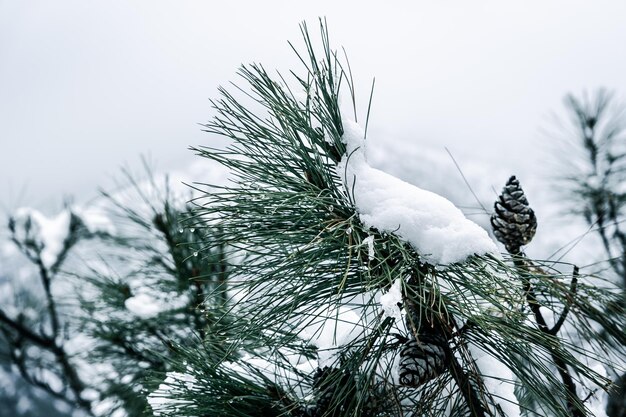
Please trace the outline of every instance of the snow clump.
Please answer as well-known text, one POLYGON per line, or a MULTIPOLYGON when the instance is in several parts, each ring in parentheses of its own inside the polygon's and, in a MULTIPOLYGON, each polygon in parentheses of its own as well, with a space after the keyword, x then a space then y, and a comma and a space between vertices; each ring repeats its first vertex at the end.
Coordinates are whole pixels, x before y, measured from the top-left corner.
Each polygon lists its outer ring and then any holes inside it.
POLYGON ((470 256, 476 254, 497 253, 497 248, 484 229, 466 218, 454 204, 440 195, 424 190, 370 166, 365 155, 364 131, 357 123, 343 119, 344 133, 342 139, 347 148, 347 152, 337 166, 337 172, 342 180, 346 190, 353 190, 353 199, 361 221, 368 227, 395 234, 410 243, 427 262, 436 265, 445 265, 464 261, 470 256))
POLYGON ((382 307, 385 317, 390 317, 395 319, 397 324, 402 321, 402 314, 400 306, 403 302, 402 294, 401 289, 401 279, 397 278, 390 288, 388 292, 384 293, 380 298, 380 303, 382 307))
POLYGON ((65 241, 68 237, 71 218, 71 214, 70 210, 63 210, 54 217, 50 218, 47 217, 37 210, 25 207, 17 210, 12 219, 14 224, 15 238, 20 241, 34 240, 41 249, 41 260, 45 268, 51 268, 57 261, 65 245, 65 241))

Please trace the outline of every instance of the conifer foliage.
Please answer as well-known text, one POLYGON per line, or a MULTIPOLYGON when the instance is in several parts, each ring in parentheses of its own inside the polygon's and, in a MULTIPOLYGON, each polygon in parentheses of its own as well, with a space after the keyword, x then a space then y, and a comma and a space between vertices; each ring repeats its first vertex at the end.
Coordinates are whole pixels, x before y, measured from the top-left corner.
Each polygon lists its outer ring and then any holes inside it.
MULTIPOLYGON (((571 94, 566 97, 565 102, 568 111, 569 121, 564 139, 568 148, 568 154, 574 155, 573 160, 568 158, 558 185, 559 189, 567 190, 566 199, 572 212, 583 218, 592 231, 599 237, 606 261, 599 264, 604 274, 618 283, 622 293, 619 305, 607 304, 603 306, 606 316, 624 315, 626 303, 626 233, 624 226, 626 219, 626 191, 623 186, 626 182, 626 108, 617 99, 614 94, 604 89, 600 89, 594 93, 577 96, 571 94)), ((626 373, 614 370, 612 376, 615 381, 615 388, 611 391, 606 414, 610 417, 626 417, 626 373)), ((622 334, 626 334, 626 328, 622 328, 622 334)))
POLYGON ((193 148, 206 164, 220 164, 229 174, 229 182, 193 184, 195 196, 189 205, 173 203, 168 190, 155 196, 129 177, 143 209, 132 208, 116 195, 106 196, 122 219, 116 232, 93 232, 80 216, 68 213, 66 243, 49 252, 54 245, 37 241, 28 223, 12 220, 10 227, 15 245, 40 271, 44 302, 42 325, 13 307, 0 306, 0 335, 15 355, 20 371, 54 395, 94 416, 363 417, 445 416, 498 417, 538 416, 579 417, 594 415, 611 381, 604 369, 623 375, 617 365, 626 345, 623 295, 572 265, 531 259, 521 251, 534 237, 538 220, 516 177, 510 177, 496 203, 490 225, 508 253, 500 254, 491 238, 448 200, 371 167, 367 160, 366 141, 372 96, 362 119, 349 63, 332 49, 325 21, 320 21, 320 43, 302 23, 303 49, 290 44, 301 64, 286 75, 267 71, 260 63, 242 67, 239 73, 246 85, 220 89, 221 97, 212 102, 215 115, 204 127, 208 133, 228 138, 229 146, 193 148), (50 290, 62 277, 79 284, 78 305, 57 309, 59 293, 50 290), (86 270, 65 263, 78 249, 94 254, 86 270), (58 390, 37 378, 47 366, 64 382, 58 390), (90 346, 88 352, 77 351, 74 337, 90 346))
MULTIPOLYGON (((438 232, 419 234, 441 219, 443 213, 424 214, 419 208, 437 206, 450 212, 441 229, 457 234, 455 227, 467 226, 466 219, 445 222, 460 215, 440 198, 367 167, 360 143, 354 141, 358 116, 356 95, 348 63, 331 49, 326 25, 320 22, 321 44, 319 51, 303 23, 304 53, 293 45, 303 70, 273 76, 259 63, 243 67, 240 74, 249 87, 237 87, 238 95, 225 89, 213 104, 216 115, 205 127, 208 133, 229 137, 231 144, 224 149, 197 147, 198 154, 229 168, 232 184, 213 189, 194 201, 196 219, 222 231, 219 239, 208 243, 207 251, 218 244, 225 248, 229 274, 227 295, 232 308, 223 316, 229 336, 179 350, 178 365, 148 398, 154 413, 161 416, 246 415, 281 416, 416 416, 423 415, 516 416, 525 415, 590 416, 589 403, 597 389, 606 389, 608 380, 589 365, 594 349, 607 349, 611 338, 600 340, 592 324, 597 319, 615 330, 621 324, 603 316, 597 306, 611 302, 616 295, 588 284, 585 276, 559 273, 554 267, 518 257, 519 247, 530 242, 537 222, 513 176, 495 214, 514 220, 520 232, 514 236, 501 231, 513 256, 509 261, 490 251, 461 256, 436 256, 438 232), (361 174, 377 176, 371 184, 390 183, 424 199, 424 205, 410 211, 419 215, 419 224, 400 224, 408 211, 401 209, 406 200, 366 201, 361 174), (541 307, 554 312, 556 323, 537 322, 535 312, 541 307), (340 104, 340 97, 353 105, 349 116, 340 104), (567 338, 558 332, 565 322, 568 326, 567 338), (582 341, 592 343, 594 348, 580 348, 582 341), (220 357, 207 353, 218 349, 225 353, 220 357), (432 248, 433 253, 420 252, 420 248, 432 248), (390 227, 397 212, 397 226, 390 227)), ((457 239, 459 253, 467 249, 457 239)))
MULTIPOLYGON (((212 338, 213 317, 223 315, 224 299, 214 291, 225 283, 227 275, 218 245, 201 259, 197 253, 209 239, 206 230, 187 226, 186 221, 189 215, 184 198, 169 189, 168 181, 161 182, 148 170, 146 180, 139 180, 129 173, 120 190, 104 196, 91 210, 69 206, 54 218, 47 218, 34 209, 21 209, 9 218, 8 228, 14 245, 26 260, 18 271, 33 271, 33 279, 28 288, 11 299, 9 293, 3 293, 0 305, 0 345, 8 350, 22 380, 38 388, 37 396, 56 399, 56 412, 49 404, 46 413, 55 415, 94 416, 143 416, 147 407, 146 394, 157 387, 150 384, 150 376, 171 370, 170 361, 176 346, 212 338)), ((0 415, 13 414, 1 400, 0 415)), ((38 412, 21 405, 24 415, 38 412)), ((33 400, 30 394, 22 401, 26 404, 33 400)))

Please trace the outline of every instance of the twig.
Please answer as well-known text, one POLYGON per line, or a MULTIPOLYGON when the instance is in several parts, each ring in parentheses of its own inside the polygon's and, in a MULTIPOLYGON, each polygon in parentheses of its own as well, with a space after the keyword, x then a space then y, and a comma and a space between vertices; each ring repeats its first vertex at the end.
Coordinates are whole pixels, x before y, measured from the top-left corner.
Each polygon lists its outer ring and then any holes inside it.
POLYGON ((570 310, 574 298, 576 294, 577 289, 577 285, 579 273, 579 268, 575 265, 570 285, 570 289, 567 295, 567 301, 561 314, 559 318, 552 328, 550 329, 549 333, 553 335, 557 334, 564 323, 570 310))
MULTIPOLYGON (((43 326, 40 334, 32 330, 23 324, 7 316, 5 312, 0 309, 0 322, 14 330, 19 337, 27 340, 54 355, 55 359, 70 390, 73 398, 66 397, 66 402, 71 403, 86 411, 89 415, 93 415, 90 402, 82 398, 81 393, 85 390, 85 385, 71 363, 60 338, 61 334, 60 323, 54 298, 51 289, 51 284, 53 276, 59 269, 69 250, 77 241, 76 235, 81 223, 74 223, 70 225, 69 236, 65 239, 63 250, 53 265, 47 269, 41 257, 41 247, 24 244, 13 235, 11 239, 25 256, 38 268, 40 280, 44 289, 52 335, 46 335, 43 326)), ((45 383, 30 377, 26 380, 42 388, 52 395, 58 397, 64 394, 55 391, 45 383)), ((20 372, 24 375, 29 375, 24 368, 20 372)))
POLYGON ((51 281, 50 276, 47 269, 43 263, 40 256, 36 257, 35 262, 39 269, 39 273, 41 280, 45 293, 47 304, 48 314, 49 312, 52 331, 52 338, 55 339, 59 336, 59 322, 54 299, 51 292, 51 281))
POLYGON ((463 180, 477 202, 483 210, 485 214, 486 213, 489 214, 490 213, 482 203, 468 181, 456 160, 450 151, 446 146, 445 148, 444 148, 452 160, 454 164, 459 172, 463 180))
MULTIPOLYGON (((576 390, 576 386, 564 360, 557 355, 555 347, 546 344, 547 348, 563 382, 567 391, 567 399, 566 397, 567 409, 572 417, 586 417, 586 415, 583 403, 578 396, 576 390)), ((540 306, 538 302, 531 283, 527 264, 524 253, 519 253, 514 256, 514 264, 519 270, 526 296, 527 302, 533 314, 541 332, 552 337, 555 336, 549 328, 540 310, 540 306)))
POLYGON ((452 376, 459 388, 467 404, 471 414, 470 415, 474 417, 484 417, 489 414, 485 409, 482 402, 479 397, 467 374, 466 374, 458 360, 454 355, 451 348, 447 347, 448 352, 446 353, 451 359, 450 369, 452 376))
MULTIPOLYGON (((465 371, 457 358, 448 342, 440 344, 445 353, 445 357, 449 360, 448 367, 454 380, 461 392, 470 412, 470 416, 475 417, 485 417, 491 414, 485 408, 475 387, 472 383, 469 376, 465 371)), ((441 333, 442 337, 449 341, 453 333, 453 329, 456 325, 453 317, 443 318, 434 316, 432 325, 434 329, 438 329, 441 333)), ((406 298, 407 309, 411 308, 419 311, 419 307, 414 304, 411 300, 406 298)), ((419 335, 416 328, 412 325, 410 331, 415 339, 419 340, 419 335)), ((415 283, 419 282, 419 277, 416 273, 411 276, 415 283)), ((433 304, 439 304, 437 299, 433 299, 433 304)))
POLYGON ((27 339, 33 343, 43 348, 47 349, 51 348, 54 344, 54 340, 44 335, 40 335, 34 332, 25 326, 21 323, 14 320, 7 316, 4 311, 0 308, 0 322, 4 323, 15 331, 19 334, 27 339))
POLYGON ((75 398, 76 404, 81 408, 87 411, 89 415, 93 415, 91 408, 91 403, 81 397, 81 393, 84 391, 85 387, 82 381, 78 375, 75 368, 70 363, 63 346, 59 345, 56 345, 52 350, 61 366, 64 374, 75 398))
POLYGON ((33 385, 43 389, 56 398, 62 399, 69 404, 76 405, 85 410, 89 415, 93 415, 90 402, 81 398, 80 394, 85 388, 76 371, 70 363, 66 353, 62 346, 57 344, 55 340, 45 335, 41 335, 34 332, 22 324, 10 318, 0 309, 0 321, 12 329, 17 333, 18 341, 10 343, 19 350, 22 350, 20 339, 25 339, 54 355, 64 378, 72 393, 72 398, 70 398, 63 392, 55 391, 50 385, 45 382, 33 377, 26 368, 24 358, 18 357, 14 352, 10 352, 12 361, 16 364, 21 374, 25 380, 33 385))

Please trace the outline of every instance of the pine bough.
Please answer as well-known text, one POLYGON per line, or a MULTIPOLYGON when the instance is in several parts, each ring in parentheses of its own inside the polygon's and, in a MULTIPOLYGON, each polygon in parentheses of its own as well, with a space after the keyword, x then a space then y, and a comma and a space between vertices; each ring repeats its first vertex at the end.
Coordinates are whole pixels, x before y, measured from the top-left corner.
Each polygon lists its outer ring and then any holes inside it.
POLYGON ((449 201, 376 170, 367 164, 365 133, 357 123, 356 101, 349 64, 331 50, 326 25, 321 21, 321 47, 319 56, 305 24, 301 25, 306 53, 297 53, 304 71, 272 76, 258 63, 243 67, 240 72, 250 89, 221 90, 221 99, 213 102, 216 115, 205 130, 232 140, 226 149, 196 148, 200 155, 218 162, 230 169, 232 185, 216 187, 195 201, 196 226, 220 230, 219 238, 207 244, 227 248, 228 276, 226 324, 196 346, 177 346, 178 363, 148 400, 155 416, 518 416, 523 415, 588 416, 595 395, 608 387, 609 380, 597 370, 623 347, 623 313, 607 318, 602 308, 619 295, 590 284, 587 276, 559 272, 554 265, 526 259, 520 247, 529 243, 536 226, 535 214, 513 200, 523 197, 511 179, 492 219, 498 237, 512 254, 500 255, 485 231, 466 219, 449 201), (352 121, 340 104, 340 96, 352 104, 352 121), (600 339, 598 322, 608 332, 600 339))

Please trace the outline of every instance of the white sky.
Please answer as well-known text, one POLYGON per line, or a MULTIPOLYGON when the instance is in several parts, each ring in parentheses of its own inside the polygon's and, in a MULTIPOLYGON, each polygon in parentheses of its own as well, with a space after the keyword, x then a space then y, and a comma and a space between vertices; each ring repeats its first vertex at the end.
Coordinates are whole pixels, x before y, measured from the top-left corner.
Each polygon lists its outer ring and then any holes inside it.
POLYGON ((300 42, 298 23, 306 19, 313 29, 319 16, 327 16, 333 45, 346 48, 362 99, 367 99, 371 77, 377 78, 369 135, 383 141, 404 140, 450 147, 458 160, 479 157, 489 166, 505 165, 514 173, 541 165, 539 128, 546 126, 549 113, 560 108, 563 94, 606 86, 623 94, 626 89, 626 1, 418 1, 414 2, 322 1, 168 1, 0 0, 0 207, 59 204, 62 194, 93 195, 96 186, 106 186, 124 162, 137 165, 139 154, 149 154, 161 169, 181 168, 195 159, 187 146, 212 143, 198 125, 211 117, 208 99, 216 96, 216 86, 236 79, 235 72, 241 63, 260 61, 268 68, 289 69, 295 61, 286 41, 300 42))

